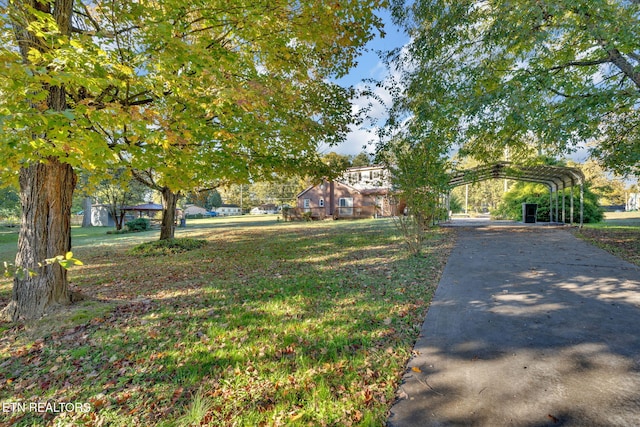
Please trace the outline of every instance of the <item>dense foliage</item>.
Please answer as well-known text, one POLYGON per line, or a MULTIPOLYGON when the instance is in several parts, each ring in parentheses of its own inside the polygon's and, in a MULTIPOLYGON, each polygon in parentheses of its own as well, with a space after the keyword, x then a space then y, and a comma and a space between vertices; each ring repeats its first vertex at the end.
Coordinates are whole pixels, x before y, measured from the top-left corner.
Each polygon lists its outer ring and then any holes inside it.
POLYGON ((18 193, 14 189, 10 188, 2 188, 0 191, 0 220, 12 219, 13 220, 19 218, 20 212, 20 201, 18 193))
POLYGON ((589 140, 592 155, 608 168, 622 174, 640 172, 640 118, 638 111, 640 96, 640 1, 605 0, 577 1, 501 0, 420 0, 412 1, 394 0, 394 14, 411 35, 412 41, 406 50, 414 79, 401 79, 407 94, 429 118, 440 131, 442 141, 461 146, 464 152, 482 160, 497 160, 509 146, 513 160, 532 142, 548 154, 567 153, 589 140))
MULTIPOLYGON (((330 77, 345 75, 381 23, 375 13, 385 0, 350 0, 332 3, 288 0, 232 3, 220 0, 155 0, 127 1, 38 0, 0 2, 0 157, 0 181, 20 182, 23 210, 21 239, 16 263, 27 269, 40 260, 70 251, 70 210, 78 170, 87 170, 98 179, 116 166, 124 166, 140 180, 161 192, 164 204, 161 239, 173 236, 173 215, 178 192, 206 185, 271 178, 273 174, 305 173, 324 169, 317 152, 318 145, 342 142, 354 119, 349 101, 353 90, 332 83, 330 77)), ((45 274, 16 284, 15 298, 3 315, 14 320, 41 316, 49 304, 70 302, 65 272, 54 266, 45 274)))
POLYGON ((136 219, 129 221, 125 224, 129 232, 135 232, 146 231, 150 229, 150 220, 147 218, 136 218, 136 219))
MULTIPOLYGON (((550 222, 550 217, 549 212, 550 200, 549 191, 547 187, 541 184, 526 182, 516 182, 504 196, 503 201, 496 210, 492 211, 493 216, 500 218, 522 221, 522 204, 525 203, 537 204, 537 220, 543 222, 550 222)), ((584 214, 583 221, 586 223, 593 223, 602 221, 603 217, 603 212, 599 205, 597 196, 590 190, 587 184, 584 190, 584 214)), ((579 188, 573 188, 574 194, 574 221, 579 222, 579 188)), ((569 190, 565 196, 566 204, 566 222, 570 222, 569 211, 569 190)), ((560 194, 559 205, 560 212, 562 208, 562 197, 560 194)), ((553 208, 555 209, 555 198, 553 208)))

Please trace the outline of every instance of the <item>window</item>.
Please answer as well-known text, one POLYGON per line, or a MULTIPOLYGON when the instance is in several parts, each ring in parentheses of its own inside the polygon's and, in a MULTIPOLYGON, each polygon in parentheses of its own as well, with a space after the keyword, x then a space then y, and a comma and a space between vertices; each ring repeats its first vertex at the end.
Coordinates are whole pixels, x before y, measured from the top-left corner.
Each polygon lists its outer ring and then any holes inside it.
POLYGON ((319 200, 319 205, 320 207, 324 207, 324 200, 325 199, 321 198, 319 200))
POLYGON ((339 215, 344 216, 352 216, 353 214, 353 198, 340 198, 339 201, 339 215))
POLYGON ((303 208, 305 212, 309 212, 311 210, 310 207, 310 199, 303 199, 303 208))

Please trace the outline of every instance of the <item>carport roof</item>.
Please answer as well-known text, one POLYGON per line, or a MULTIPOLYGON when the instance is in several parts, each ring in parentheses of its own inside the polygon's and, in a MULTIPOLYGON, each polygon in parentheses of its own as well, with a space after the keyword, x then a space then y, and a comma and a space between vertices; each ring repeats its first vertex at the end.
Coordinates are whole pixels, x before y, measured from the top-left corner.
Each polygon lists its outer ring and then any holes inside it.
POLYGON ((544 165, 519 165, 509 162, 503 161, 492 164, 480 166, 462 171, 454 171, 451 175, 449 183, 451 187, 455 187, 466 184, 491 179, 509 179, 533 182, 545 184, 552 190, 557 190, 564 187, 570 187, 584 183, 584 175, 578 168, 544 165))

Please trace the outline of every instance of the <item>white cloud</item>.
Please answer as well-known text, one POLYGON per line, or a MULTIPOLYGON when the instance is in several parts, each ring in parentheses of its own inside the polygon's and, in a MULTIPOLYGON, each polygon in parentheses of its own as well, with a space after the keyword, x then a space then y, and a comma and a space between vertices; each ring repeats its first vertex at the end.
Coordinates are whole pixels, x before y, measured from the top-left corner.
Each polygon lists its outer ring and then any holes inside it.
POLYGON ((376 135, 377 127, 374 127, 366 129, 360 128, 352 128, 344 143, 334 146, 327 146, 321 147, 321 152, 326 153, 334 151, 340 154, 349 155, 355 155, 363 151, 370 153, 375 152, 375 142, 378 140, 376 135))
POLYGON ((352 126, 351 130, 343 143, 333 147, 323 146, 321 152, 327 152, 334 151, 342 154, 349 155, 358 154, 364 150, 370 153, 375 153, 376 144, 379 140, 377 133, 381 126, 383 126, 388 116, 387 111, 391 106, 393 101, 391 93, 385 89, 384 85, 390 81, 391 77, 395 77, 398 73, 395 70, 392 74, 382 61, 378 61, 369 74, 375 76, 385 84, 379 86, 375 86, 362 82, 356 85, 357 92, 364 93, 371 93, 373 96, 363 96, 355 98, 352 102, 352 110, 354 114, 364 114, 363 123, 359 126, 352 126))

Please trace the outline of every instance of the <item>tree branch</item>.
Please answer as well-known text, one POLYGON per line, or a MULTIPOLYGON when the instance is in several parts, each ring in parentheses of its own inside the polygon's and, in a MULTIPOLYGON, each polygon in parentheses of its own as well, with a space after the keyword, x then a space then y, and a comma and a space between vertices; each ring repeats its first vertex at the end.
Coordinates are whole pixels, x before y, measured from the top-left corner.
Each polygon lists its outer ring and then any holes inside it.
POLYGON ((570 61, 564 64, 558 65, 550 68, 549 71, 554 71, 559 70, 570 67, 577 67, 588 66, 599 65, 607 63, 612 62, 611 56, 607 56, 609 57, 585 61, 570 61))
POLYGON ((634 52, 629 52, 628 55, 630 57, 639 62, 640 62, 640 55, 639 55, 634 52))
POLYGON ((80 3, 85 13, 75 12, 79 15, 86 17, 93 26, 97 32, 101 31, 101 28, 98 22, 94 19, 89 10, 86 4, 82 1, 78 2, 80 3))
POLYGON ((603 48, 605 48, 611 57, 611 62, 625 74, 629 78, 633 81, 637 88, 640 89, 640 73, 636 71, 634 66, 628 61, 618 49, 614 48, 608 48, 605 46, 604 41, 601 41, 603 48))

